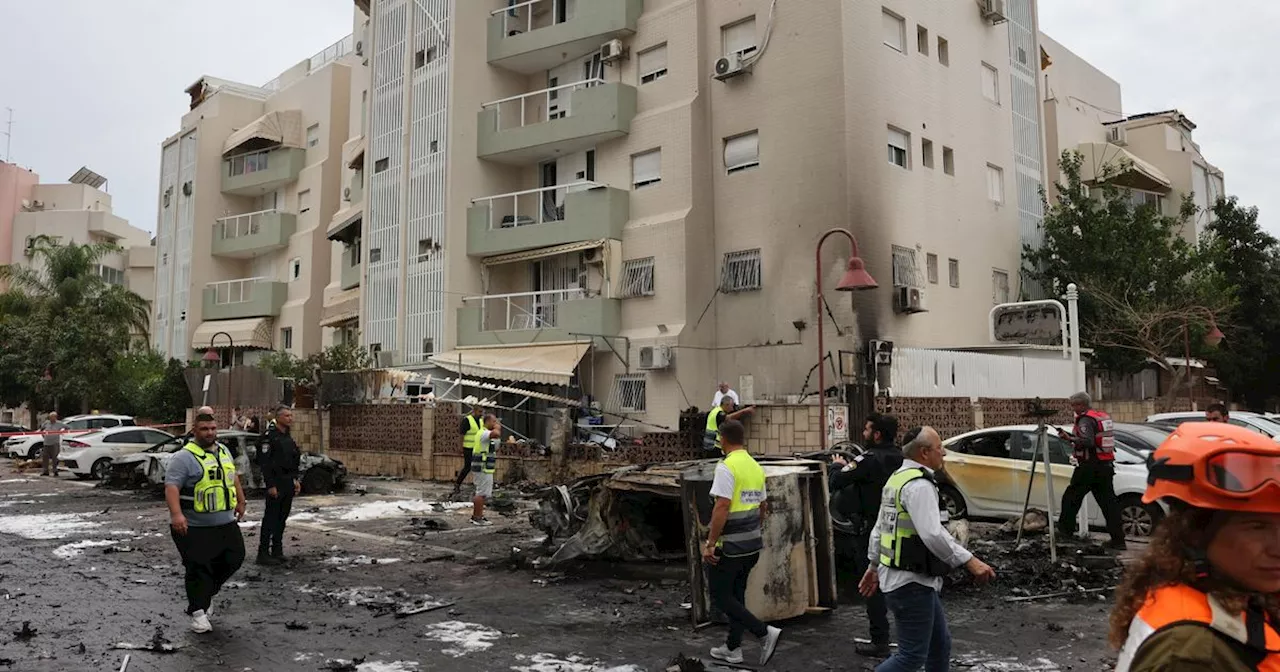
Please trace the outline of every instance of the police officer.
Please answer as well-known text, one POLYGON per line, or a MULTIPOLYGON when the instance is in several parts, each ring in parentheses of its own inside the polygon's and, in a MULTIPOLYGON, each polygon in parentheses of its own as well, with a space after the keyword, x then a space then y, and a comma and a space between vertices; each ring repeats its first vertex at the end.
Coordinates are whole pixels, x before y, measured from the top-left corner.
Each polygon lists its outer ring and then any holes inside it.
POLYGON ((276 409, 275 417, 260 440, 261 459, 264 484, 267 488, 265 507, 256 562, 263 565, 278 565, 284 562, 283 537, 287 519, 290 514, 293 498, 301 489, 299 474, 301 452, 290 433, 293 416, 290 407, 281 406, 276 409))
POLYGON ((719 429, 722 423, 728 420, 736 420, 745 415, 753 413, 753 406, 734 411, 736 404, 734 397, 725 394, 721 399, 719 405, 715 407, 708 413, 704 432, 703 447, 705 451, 718 453, 722 452, 722 443, 719 429))
POLYGON ((1091 408, 1091 397, 1084 391, 1070 396, 1070 403, 1076 418, 1072 435, 1059 430, 1060 437, 1071 442, 1076 465, 1071 480, 1062 497, 1060 517, 1058 523, 1059 530, 1068 537, 1074 534, 1078 514, 1086 496, 1092 493, 1104 516, 1111 539, 1110 547, 1117 550, 1124 550, 1126 546, 1119 503, 1114 490, 1114 436, 1112 419, 1104 412, 1091 408))
POLYGON ((481 406, 477 404, 471 407, 470 413, 462 417, 459 428, 459 432, 462 436, 462 452, 464 463, 462 467, 457 473, 452 494, 456 495, 460 492, 462 483, 471 472, 476 438, 484 429, 481 406))
MULTIPOLYGON (((866 451, 852 462, 847 462, 840 456, 833 457, 834 466, 830 478, 833 514, 837 519, 837 529, 845 528, 849 534, 837 534, 837 557, 843 565, 853 565, 854 576, 861 576, 868 568, 867 550, 885 486, 890 476, 901 467, 903 459, 901 451, 894 444, 899 425, 895 416, 874 414, 866 419, 863 432, 866 451)), ((890 655, 890 634, 887 608, 883 593, 877 592, 866 599, 866 610, 870 625, 870 644, 857 644, 855 650, 858 654, 871 658, 884 659, 890 655)))
POLYGON ((199 634, 211 631, 211 602, 222 586, 240 568, 245 556, 244 542, 237 522, 245 515, 246 501, 244 491, 232 457, 227 448, 216 442, 216 423, 212 415, 203 413, 196 416, 192 440, 173 456, 167 466, 165 477, 165 497, 171 520, 171 534, 185 567, 185 586, 188 602, 186 613, 191 616, 191 629, 199 634))

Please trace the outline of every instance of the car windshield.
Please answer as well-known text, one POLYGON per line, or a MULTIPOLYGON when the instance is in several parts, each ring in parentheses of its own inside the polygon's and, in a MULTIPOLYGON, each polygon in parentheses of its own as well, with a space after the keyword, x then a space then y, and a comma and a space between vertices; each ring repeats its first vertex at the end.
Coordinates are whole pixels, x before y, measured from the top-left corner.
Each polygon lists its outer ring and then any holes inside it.
POLYGON ((98 439, 102 437, 103 433, 102 431, 93 431, 89 432, 77 434, 70 438, 81 441, 98 439))
MULTIPOLYGON (((1138 439, 1153 447, 1158 446, 1172 433, 1162 428, 1145 426, 1127 426, 1121 431, 1134 436, 1138 439)), ((1147 445, 1134 445, 1133 448, 1143 450, 1147 449, 1147 445)))
POLYGON ((173 453, 182 448, 183 444, 181 438, 175 437, 164 442, 153 446, 144 451, 150 453, 173 453))

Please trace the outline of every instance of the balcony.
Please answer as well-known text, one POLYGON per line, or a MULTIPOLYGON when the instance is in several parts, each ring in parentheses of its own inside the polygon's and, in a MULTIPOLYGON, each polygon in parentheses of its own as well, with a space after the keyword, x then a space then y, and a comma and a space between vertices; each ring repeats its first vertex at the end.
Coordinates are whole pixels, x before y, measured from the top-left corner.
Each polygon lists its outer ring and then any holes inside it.
POLYGON ((629 192, 591 182, 568 184, 475 199, 468 211, 467 252, 469 256, 484 257, 589 240, 621 239, 623 229, 629 218, 629 192))
POLYGON ((222 186, 221 191, 226 194, 242 196, 260 196, 296 181, 305 164, 306 149, 291 147, 279 147, 229 157, 223 160, 222 186))
POLYGON ((228 281, 209 283, 203 290, 202 319, 206 321, 259 317, 278 316, 287 297, 287 284, 262 277, 255 277, 228 281))
POLYGON ((584 334, 609 336, 620 333, 620 300, 586 296, 581 289, 470 297, 464 299, 465 305, 457 310, 457 346, 480 346, 484 345, 546 343, 580 340, 584 334))
POLYGON ((344 245, 341 259, 340 286, 341 290, 349 290, 360 286, 362 278, 361 259, 360 260, 361 250, 357 240, 357 245, 344 245))
POLYGON ((246 259, 287 247, 290 239, 296 230, 296 218, 294 214, 273 210, 265 210, 215 220, 211 248, 211 254, 224 257, 246 259))
POLYGON ((541 90, 485 104, 478 115, 477 155, 481 158, 510 164, 530 164, 589 149, 599 144, 628 134, 636 111, 636 91, 634 87, 618 83, 607 83, 600 79, 591 79, 541 90))
POLYGON ((635 33, 638 20, 643 11, 643 0, 579 0, 575 4, 563 0, 529 0, 514 4, 499 1, 499 5, 510 4, 493 11, 489 20, 487 51, 489 64, 512 71, 529 74, 553 68, 570 59, 585 55, 599 48, 603 42, 635 33))

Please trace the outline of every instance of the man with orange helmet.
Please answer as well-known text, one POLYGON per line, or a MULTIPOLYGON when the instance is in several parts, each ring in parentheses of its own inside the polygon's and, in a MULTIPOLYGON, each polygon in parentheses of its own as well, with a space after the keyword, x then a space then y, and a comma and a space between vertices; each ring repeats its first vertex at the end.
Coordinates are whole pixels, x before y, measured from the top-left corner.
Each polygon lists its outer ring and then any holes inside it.
POLYGON ((1117 596, 1117 603, 1111 617, 1111 643, 1121 650, 1115 672, 1280 672, 1280 510, 1280 446, 1270 438, 1241 427, 1220 423, 1195 422, 1181 424, 1149 459, 1149 485, 1143 499, 1146 504, 1158 503, 1169 512, 1158 528, 1143 558, 1132 568, 1117 596))
POLYGON ((1075 417, 1074 431, 1071 435, 1059 430, 1060 437, 1072 444, 1075 467, 1071 480, 1062 497, 1058 528, 1066 537, 1074 534, 1077 516, 1087 495, 1092 494, 1103 514, 1111 540, 1110 547, 1122 551, 1126 546, 1121 517, 1121 508, 1114 489, 1114 440, 1113 422, 1109 415, 1091 407, 1091 398, 1086 392, 1079 392, 1069 398, 1075 417))

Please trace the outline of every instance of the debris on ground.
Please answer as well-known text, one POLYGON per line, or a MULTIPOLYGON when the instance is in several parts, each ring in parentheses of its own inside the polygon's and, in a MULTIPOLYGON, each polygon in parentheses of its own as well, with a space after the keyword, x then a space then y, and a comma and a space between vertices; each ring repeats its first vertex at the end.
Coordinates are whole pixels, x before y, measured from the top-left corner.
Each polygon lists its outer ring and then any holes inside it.
POLYGON ((127 553, 135 551, 135 548, 127 545, 114 545, 103 549, 102 554, 127 553))
MULTIPOLYGON (((1113 588, 1122 582, 1124 567, 1115 555, 1097 544, 1082 544, 1072 540, 1058 540, 1058 562, 1051 561, 1047 535, 1018 543, 1012 539, 1002 538, 998 531, 993 538, 977 538, 970 541, 969 549, 995 569, 1000 586, 1013 586, 1007 599, 1014 601, 1077 597, 1093 600, 1105 600, 1113 588)), ((977 588, 966 575, 954 573, 948 577, 948 590, 962 592, 977 588)))
POLYGON ((294 620, 295 621, 290 621, 285 624, 286 630, 302 631, 309 630, 311 625, 304 623, 294 620))
POLYGON ((392 614, 402 617, 453 605, 451 601, 437 599, 425 594, 415 596, 402 589, 391 591, 378 587, 359 587, 336 591, 324 591, 312 586, 304 586, 299 591, 310 594, 319 594, 328 602, 335 605, 358 606, 367 608, 377 616, 392 614))
MULTIPOLYGON (((1047 531, 1049 518, 1047 512, 1034 508, 1029 508, 1021 518, 1022 522, 1022 531, 1024 534, 1031 533, 1037 533, 1047 531)), ((1001 525, 1000 532, 1007 534, 1014 534, 1018 533, 1019 518, 1014 518, 1001 525)))
POLYGON ((358 668, 364 661, 366 657, 361 657, 351 660, 339 659, 327 660, 324 669, 330 672, 357 672, 358 668))
POLYGON ((163 635, 163 627, 158 626, 151 640, 145 644, 140 644, 128 642, 121 642, 114 645, 110 648, 117 650, 144 650, 159 653, 173 653, 184 647, 182 644, 174 644, 163 635))
POLYGON ((28 641, 34 638, 38 633, 36 629, 30 627, 30 621, 23 621, 21 629, 14 632, 14 641, 28 641))
POLYGON ((700 659, 687 657, 683 653, 679 653, 670 660, 665 668, 665 672, 705 672, 706 666, 700 659))

